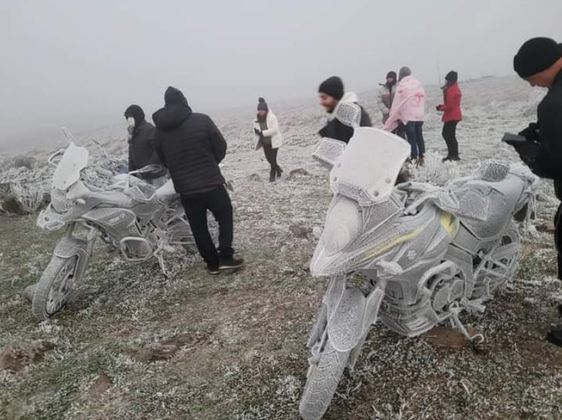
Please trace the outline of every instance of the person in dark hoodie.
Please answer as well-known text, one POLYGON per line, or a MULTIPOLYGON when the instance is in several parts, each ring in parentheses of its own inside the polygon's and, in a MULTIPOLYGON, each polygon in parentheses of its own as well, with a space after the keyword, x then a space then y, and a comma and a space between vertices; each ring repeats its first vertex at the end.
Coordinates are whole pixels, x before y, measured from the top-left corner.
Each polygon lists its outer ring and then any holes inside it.
POLYGON ((155 148, 161 161, 169 170, 175 189, 179 193, 199 251, 206 264, 209 273, 215 275, 224 270, 231 270, 241 268, 244 260, 234 258, 233 241, 233 211, 231 202, 219 164, 225 157, 227 146, 225 139, 210 117, 204 114, 193 113, 183 93, 174 87, 168 87, 165 93, 165 106, 152 115, 156 127, 155 148), (208 229, 207 218, 208 210, 212 213, 219 225, 219 246, 217 251, 208 229))
POLYGON ((318 90, 320 100, 320 104, 324 107, 328 114, 328 123, 319 132, 319 136, 334 139, 348 143, 353 135, 354 129, 349 125, 345 124, 337 118, 337 108, 340 103, 347 103, 352 104, 360 109, 360 118, 359 125, 371 127, 372 124, 369 116, 363 107, 359 105, 357 96, 351 92, 345 93, 343 81, 338 76, 332 76, 321 83, 318 90))
MULTIPOLYGON (((524 163, 539 177, 550 179, 554 181, 555 192, 558 199, 562 201, 562 45, 549 38, 533 38, 524 43, 514 58, 514 69, 520 77, 526 80, 533 86, 547 88, 548 92, 538 107, 538 121, 532 123, 520 133, 527 141, 515 147, 524 163)), ((555 245, 558 252, 558 277, 562 280, 562 204, 558 209, 555 218, 555 245)), ((560 322, 550 330, 547 336, 547 341, 562 347, 562 303, 558 308, 560 322)))
MULTIPOLYGON (((125 110, 124 115, 128 123, 128 166, 129 172, 138 170, 152 164, 162 165, 153 145, 155 131, 155 127, 145 120, 145 114, 141 107, 133 104, 125 110)), ((148 182, 156 185, 161 184, 160 180, 165 174, 165 170, 163 167, 162 170, 154 172, 137 174, 136 176, 148 182)))
POLYGON ((446 84, 442 87, 444 103, 435 107, 439 111, 444 113, 442 119, 443 125, 442 135, 446 143, 448 151, 447 155, 442 161, 456 161, 460 160, 458 142, 456 136, 456 129, 458 124, 462 119, 461 101, 462 95, 458 82, 458 72, 451 71, 445 76, 446 84))

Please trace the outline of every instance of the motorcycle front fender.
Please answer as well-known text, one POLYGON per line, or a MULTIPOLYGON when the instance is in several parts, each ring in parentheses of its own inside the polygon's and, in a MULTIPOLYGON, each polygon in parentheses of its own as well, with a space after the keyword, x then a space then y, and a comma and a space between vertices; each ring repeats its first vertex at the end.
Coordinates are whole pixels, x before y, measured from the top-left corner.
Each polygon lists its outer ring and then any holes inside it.
POLYGON ((77 256, 78 258, 78 263, 76 269, 75 276, 80 278, 85 271, 88 263, 92 245, 85 240, 66 235, 58 242, 53 253, 56 256, 60 258, 67 259, 77 256))
POLYGON ((384 289, 375 287, 366 298, 361 289, 355 288, 350 288, 345 291, 338 306, 335 310, 332 317, 328 321, 328 336, 330 341, 336 350, 343 352, 352 350, 359 344, 366 335, 371 324, 376 322, 381 302, 384 295, 384 289))

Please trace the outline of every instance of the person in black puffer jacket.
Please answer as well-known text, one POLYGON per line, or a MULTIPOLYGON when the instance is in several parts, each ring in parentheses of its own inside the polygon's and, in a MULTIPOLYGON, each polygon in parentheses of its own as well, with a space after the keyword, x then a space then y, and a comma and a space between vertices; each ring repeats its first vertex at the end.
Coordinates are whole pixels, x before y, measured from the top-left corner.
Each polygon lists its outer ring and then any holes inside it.
MULTIPOLYGON (((531 85, 547 88, 548 92, 538 107, 538 120, 519 133, 528 140, 522 144, 515 147, 521 158, 535 174, 542 178, 552 179, 554 183, 555 193, 558 199, 562 201, 562 45, 549 38, 533 38, 523 44, 514 59, 514 69, 520 77, 528 81, 531 85)), ((562 205, 560 205, 555 217, 555 245, 558 252, 558 277, 562 280, 562 205)), ((558 310, 561 317, 558 325, 552 328, 546 338, 552 343, 562 347, 562 304, 558 304, 558 310)))
POLYGON ((233 213, 231 201, 224 185, 225 181, 218 164, 224 159, 227 147, 226 141, 219 130, 209 116, 198 113, 193 113, 183 93, 174 87, 168 87, 165 93, 165 107, 152 114, 156 129, 154 145, 160 160, 169 171, 174 184, 175 190, 179 193, 199 251, 207 265, 209 274, 218 274, 223 270, 239 269, 243 264, 243 260, 234 258, 232 245, 233 237, 233 213), (208 210, 212 213, 219 225, 219 249, 215 247, 208 229, 207 218, 208 210))
MULTIPOLYGON (((137 105, 131 105, 124 111, 124 117, 129 121, 128 158, 128 167, 129 171, 133 171, 138 170, 152 164, 162 165, 154 148, 154 139, 155 127, 145 120, 145 114, 141 107, 137 105)), ((136 176, 150 183, 154 183, 157 185, 160 183, 158 179, 164 176, 166 172, 163 167, 162 170, 157 172, 145 173, 137 174, 136 176)))

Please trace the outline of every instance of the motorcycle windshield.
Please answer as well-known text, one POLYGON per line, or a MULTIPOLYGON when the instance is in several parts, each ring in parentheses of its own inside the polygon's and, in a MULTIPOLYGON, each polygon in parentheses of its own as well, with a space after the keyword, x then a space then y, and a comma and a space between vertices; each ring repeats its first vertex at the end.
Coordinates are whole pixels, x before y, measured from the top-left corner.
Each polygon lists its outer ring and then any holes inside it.
POLYGON ((66 190, 73 184, 80 179, 80 171, 87 166, 89 154, 87 148, 76 146, 72 141, 65 151, 54 173, 52 183, 53 188, 61 190, 66 190))
POLYGON ((335 194, 340 194, 356 201, 363 207, 386 201, 392 192, 395 182, 404 163, 410 154, 411 147, 405 140, 386 131, 369 127, 360 127, 354 129, 354 134, 340 159, 330 174, 330 180, 332 189, 335 194))

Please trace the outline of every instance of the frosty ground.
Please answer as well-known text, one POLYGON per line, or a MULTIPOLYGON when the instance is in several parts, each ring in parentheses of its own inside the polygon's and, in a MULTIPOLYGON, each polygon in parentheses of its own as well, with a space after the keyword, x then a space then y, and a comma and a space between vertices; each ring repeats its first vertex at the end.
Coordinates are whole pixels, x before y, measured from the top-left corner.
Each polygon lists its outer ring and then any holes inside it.
MULTIPOLYGON (((230 145, 223 170, 234 187, 236 249, 247 259, 247 269, 231 276, 208 277, 200 263, 179 254, 171 258, 175 275, 166 280, 153 262, 131 266, 99 244, 86 278, 73 303, 50 323, 37 324, 21 292, 40 276, 61 233, 46 234, 35 227, 34 217, 0 217, 0 349, 10 345, 25 356, 35 350, 35 363, 28 360, 16 371, 0 370, 0 418, 94 418, 295 419, 307 368, 306 339, 327 281, 311 277, 307 267, 330 200, 326 171, 310 159, 322 120, 322 113, 313 100, 274 105, 287 139, 279 155, 286 177, 276 184, 267 183, 268 169, 261 152, 253 152, 254 140, 250 132, 253 110, 228 112, 215 116, 230 145)), ((550 323, 555 320, 554 303, 562 299, 560 282, 556 278, 556 258, 552 247, 551 220, 556 204, 550 182, 541 183, 536 234, 526 236, 518 279, 488 304, 485 314, 463 316, 465 323, 486 335, 486 348, 478 354, 460 340, 439 330, 420 338, 406 339, 380 326, 373 327, 354 373, 343 378, 326 419, 361 419, 562 418, 562 350, 543 341, 550 323)), ((499 141, 504 131, 514 131, 531 121, 540 94, 515 80, 490 78, 463 83, 465 119, 459 128, 462 163, 458 166, 440 167, 441 173, 468 173, 483 159, 517 160, 515 154, 499 141)), ((432 157, 445 152, 437 113, 430 112, 441 98, 436 87, 429 89, 426 140, 432 157)), ((379 119, 372 91, 361 95, 374 121, 379 119)), ((124 140, 105 141, 111 152, 124 152, 124 140)))

